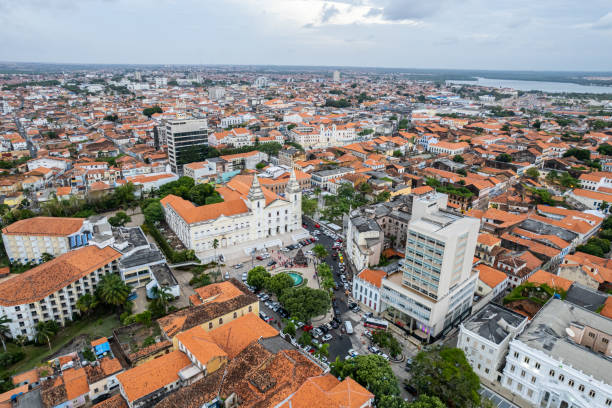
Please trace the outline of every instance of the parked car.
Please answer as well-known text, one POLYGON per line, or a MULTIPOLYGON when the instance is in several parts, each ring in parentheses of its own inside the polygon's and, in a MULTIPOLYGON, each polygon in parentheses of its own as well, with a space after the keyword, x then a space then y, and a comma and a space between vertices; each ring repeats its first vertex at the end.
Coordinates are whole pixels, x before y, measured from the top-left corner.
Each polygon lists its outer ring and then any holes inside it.
POLYGON ((257 257, 256 255, 256 259, 260 261, 264 259, 262 255, 258 255, 257 257))
POLYGON ((320 229, 320 225, 317 223, 313 226, 318 229, 319 227, 320 229))
POLYGON ((323 334, 320 329, 316 328, 314 330, 313 328, 311 335, 315 338, 317 338, 323 335, 323 334))
POLYGON ((235 265, 234 264, 234 269, 240 269, 244 266, 240 263, 235 265))
POLYGON ((276 265, 278 263, 274 260, 270 260, 272 261, 269 261, 267 265, 268 267, 276 265))
POLYGON ((378 354, 380 350, 377 347, 373 346, 369 346, 368 348, 368 352, 369 351, 374 354, 378 354))
POLYGON ((349 355, 353 357, 359 355, 359 354, 356 350, 352 349, 349 349, 348 352, 349 355))
POLYGON ((330 334, 326 334, 320 339, 325 342, 332 340, 330 339, 332 339, 332 335, 330 334))
POLYGON ((259 315, 259 317, 265 321, 267 321, 268 316, 263 312, 260 312, 259 315))
POLYGON ((287 318, 289 317, 289 313, 284 308, 280 307, 278 310, 279 315, 283 318, 287 318))
POLYGON ((265 302, 266 301, 270 299, 270 296, 269 295, 264 293, 261 299, 261 300, 265 302))

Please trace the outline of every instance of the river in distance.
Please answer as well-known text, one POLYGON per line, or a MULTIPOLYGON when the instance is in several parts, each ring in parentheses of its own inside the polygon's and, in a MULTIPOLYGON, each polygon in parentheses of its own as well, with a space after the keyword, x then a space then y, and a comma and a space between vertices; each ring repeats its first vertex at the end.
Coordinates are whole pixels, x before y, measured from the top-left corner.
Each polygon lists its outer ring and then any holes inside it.
POLYGON ((521 91, 541 91, 549 93, 594 93, 601 94, 608 93, 612 94, 612 86, 599 86, 583 85, 571 83, 559 82, 530 81, 520 80, 508 80, 484 78, 478 77, 476 81, 446 80, 447 84, 461 84, 500 88, 509 88, 521 91))

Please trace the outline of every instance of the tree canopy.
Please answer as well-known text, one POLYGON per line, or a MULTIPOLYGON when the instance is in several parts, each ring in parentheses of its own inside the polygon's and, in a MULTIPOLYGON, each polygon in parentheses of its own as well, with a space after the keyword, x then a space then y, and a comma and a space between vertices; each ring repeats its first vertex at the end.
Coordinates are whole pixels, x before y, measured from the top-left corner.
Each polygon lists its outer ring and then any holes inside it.
POLYGON ((153 114, 159 113, 163 113, 163 111, 161 107, 157 105, 155 105, 155 106, 143 109, 143 115, 144 115, 150 118, 153 114))
POLYGON ((481 401, 479 393, 480 383, 478 376, 474 373, 462 350, 457 348, 436 348, 431 350, 419 352, 413 361, 410 371, 412 375, 411 384, 415 387, 419 394, 434 395, 438 397, 445 403, 458 408, 465 408, 478 407, 481 401))
POLYGON ((267 279, 271 276, 269 272, 262 266, 256 266, 248 272, 247 279, 247 284, 254 287, 259 290, 265 287, 267 279))
POLYGON ((283 307, 288 311, 291 316, 303 321, 309 321, 313 317, 325 314, 329 309, 331 305, 329 294, 325 290, 313 289, 307 286, 297 287, 285 290, 279 300, 283 307))
POLYGON ((373 393, 378 402, 385 396, 393 397, 399 395, 399 390, 396 378, 392 370, 388 361, 379 355, 369 354, 371 355, 360 355, 350 359, 342 361, 338 357, 331 365, 331 372, 334 376, 342 378, 349 376, 373 393))

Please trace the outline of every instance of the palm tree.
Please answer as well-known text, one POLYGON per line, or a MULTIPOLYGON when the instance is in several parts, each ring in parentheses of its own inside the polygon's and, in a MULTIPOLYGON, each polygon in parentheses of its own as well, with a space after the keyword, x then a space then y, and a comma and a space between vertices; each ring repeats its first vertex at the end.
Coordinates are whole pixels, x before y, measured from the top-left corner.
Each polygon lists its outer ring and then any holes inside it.
POLYGON ((169 292, 168 288, 163 286, 162 287, 158 286, 154 286, 152 290, 155 300, 163 309, 165 314, 167 313, 167 309, 170 299, 171 301, 172 296, 169 292))
POLYGON ((6 351, 5 338, 6 335, 10 334, 10 329, 7 324, 11 322, 12 320, 5 315, 4 315, 0 317, 0 340, 1 340, 4 351, 5 353, 6 351))
POLYGON ((88 315, 92 311, 98 306, 98 300, 93 294, 86 293, 79 298, 76 303, 76 306, 80 312, 88 315))
POLYGON ((215 278, 215 283, 221 273, 220 268, 220 263, 218 258, 217 257, 217 249, 219 245, 219 243, 218 239, 215 238, 213 241, 213 247, 215 251, 215 261, 217 264, 217 269, 215 273, 214 272, 215 278))
POLYGON ((97 289, 101 300, 105 303, 110 305, 119 306, 124 305, 131 291, 118 274, 106 274, 101 278, 97 289))
POLYGON ((56 326, 55 322, 49 321, 42 321, 37 323, 36 328, 36 334, 35 338, 38 343, 42 343, 46 340, 51 351, 51 344, 50 340, 55 334, 56 330, 56 326))
POLYGON ((28 337, 24 335, 18 335, 15 340, 20 347, 23 347, 26 342, 28 341, 28 337))

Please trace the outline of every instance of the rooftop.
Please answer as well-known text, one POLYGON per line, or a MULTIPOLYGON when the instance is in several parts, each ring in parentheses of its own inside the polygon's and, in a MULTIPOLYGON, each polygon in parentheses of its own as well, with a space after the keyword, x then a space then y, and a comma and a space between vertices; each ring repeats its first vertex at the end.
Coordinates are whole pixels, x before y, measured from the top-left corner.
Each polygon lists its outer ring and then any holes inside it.
POLYGON ((83 226, 84 218, 48 217, 34 217, 17 221, 4 228, 1 232, 6 235, 25 235, 48 236, 67 236, 76 232, 83 226))
POLYGON ((612 370, 612 359, 597 353, 588 348, 574 342, 565 330, 573 324, 591 327, 608 334, 612 334, 612 320, 566 301, 559 299, 552 298, 546 304, 535 316, 531 322, 526 328, 516 339, 530 347, 540 351, 559 361, 563 361, 563 366, 568 365, 603 382, 609 383, 612 370))
POLYGON ((520 314, 493 303, 489 303, 482 309, 463 323, 463 326, 470 331, 489 341, 499 344, 510 334, 510 330, 516 330, 527 318, 520 314))

